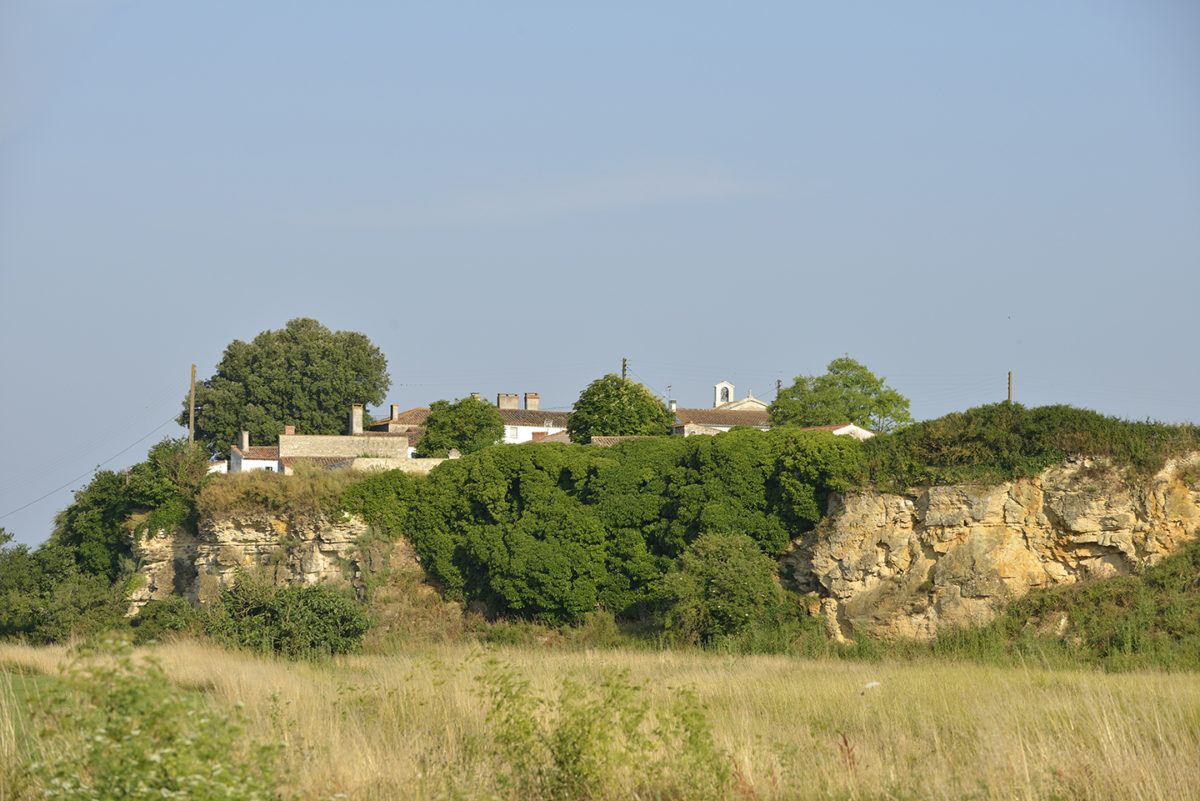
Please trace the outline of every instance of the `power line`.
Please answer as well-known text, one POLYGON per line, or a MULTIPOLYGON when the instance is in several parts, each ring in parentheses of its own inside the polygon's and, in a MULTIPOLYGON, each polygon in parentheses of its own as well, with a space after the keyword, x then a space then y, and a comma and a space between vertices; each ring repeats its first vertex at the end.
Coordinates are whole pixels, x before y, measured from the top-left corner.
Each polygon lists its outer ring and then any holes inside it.
POLYGON ((91 474, 93 474, 101 467, 117 458, 157 432, 165 426, 175 422, 175 417, 172 417, 161 423, 148 433, 100 463, 94 469, 87 471, 37 498, 0 516, 0 520, 6 518, 29 507, 74 484, 91 474))

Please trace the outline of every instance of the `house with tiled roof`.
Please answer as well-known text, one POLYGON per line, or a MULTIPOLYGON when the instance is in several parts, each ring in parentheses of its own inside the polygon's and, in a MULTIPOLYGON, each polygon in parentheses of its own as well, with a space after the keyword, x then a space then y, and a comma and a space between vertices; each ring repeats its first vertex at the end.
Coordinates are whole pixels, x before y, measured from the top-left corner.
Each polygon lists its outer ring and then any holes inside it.
POLYGON ((740 400, 734 400, 734 386, 725 380, 714 385, 714 404, 710 409, 678 407, 673 400, 669 402, 669 407, 675 415, 673 434, 688 436, 701 434, 708 435, 719 433, 741 426, 767 431, 770 427, 768 404, 749 393, 747 397, 740 400))
POLYGON ((249 432, 241 432, 238 443, 231 448, 230 473, 250 470, 270 470, 290 474, 302 464, 330 470, 347 469, 397 469, 426 473, 443 460, 411 458, 409 430, 364 430, 363 406, 351 406, 348 433, 343 435, 298 434, 294 425, 286 425, 275 446, 249 446, 249 432))
MULTIPOLYGON (((536 393, 526 393, 524 397, 524 408, 521 409, 518 394, 497 394, 496 406, 505 426, 502 442, 511 444, 529 442, 547 436, 565 432, 571 412, 540 410, 540 396, 536 393)), ((383 432, 410 433, 410 447, 415 447, 416 442, 411 436, 417 433, 417 438, 424 433, 424 426, 430 413, 429 408, 415 408, 401 413, 398 405, 392 405, 390 416, 372 424, 369 430, 383 432)), ((479 393, 472 393, 473 398, 481 400, 479 393)))
POLYGON ((279 467, 279 450, 277 446, 251 446, 249 442, 249 431, 241 431, 239 437, 239 442, 231 447, 228 471, 232 473, 258 470, 277 471, 279 467))

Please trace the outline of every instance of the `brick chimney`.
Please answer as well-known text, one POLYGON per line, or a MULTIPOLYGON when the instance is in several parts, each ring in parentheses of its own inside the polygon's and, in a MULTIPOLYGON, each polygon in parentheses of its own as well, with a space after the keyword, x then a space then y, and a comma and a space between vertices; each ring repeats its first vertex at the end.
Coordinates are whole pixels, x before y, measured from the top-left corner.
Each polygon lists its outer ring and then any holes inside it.
POLYGON ((350 427, 350 435, 363 434, 363 406, 359 404, 353 404, 351 408, 349 419, 350 427))
POLYGON ((515 394, 498 394, 497 399, 497 407, 500 409, 519 409, 519 396, 515 394))
POLYGON ((284 435, 289 436, 294 436, 296 432, 296 427, 293 425, 285 425, 284 435))
POLYGON ((243 429, 239 434, 238 447, 244 454, 250 448, 249 439, 249 432, 243 429))
POLYGON ((539 393, 525 393, 525 410, 539 410, 539 393))
POLYGON ((397 420, 399 416, 399 404, 391 404, 391 412, 390 419, 397 420))

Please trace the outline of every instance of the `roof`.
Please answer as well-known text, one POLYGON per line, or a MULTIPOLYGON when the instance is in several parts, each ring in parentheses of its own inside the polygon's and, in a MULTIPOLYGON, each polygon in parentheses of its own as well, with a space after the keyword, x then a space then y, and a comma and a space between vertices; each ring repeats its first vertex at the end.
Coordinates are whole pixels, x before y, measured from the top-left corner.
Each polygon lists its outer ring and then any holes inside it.
POLYGON ((693 423, 712 426, 748 426, 760 428, 767 428, 770 424, 768 411, 735 410, 728 410, 719 408, 697 409, 676 408, 676 416, 679 424, 693 423))
POLYGON ((560 443, 571 443, 569 432, 563 431, 552 434, 542 434, 542 432, 534 432, 533 438, 529 441, 537 443, 549 442, 560 443))
POLYGON ((240 449, 237 445, 232 445, 231 451, 239 454, 243 459, 266 460, 278 460, 279 456, 279 450, 277 446, 252 446, 244 450, 240 449))
POLYGON ((402 412, 395 418, 390 417, 378 419, 373 422, 371 427, 389 423, 398 423, 410 425, 420 425, 424 424, 430 412, 429 408, 419 407, 402 412))
POLYGON ((293 456, 289 457, 283 457, 280 461, 285 467, 292 468, 299 464, 307 464, 326 469, 331 469, 352 462, 354 457, 320 457, 293 456))
MULTIPOLYGON (((497 409, 506 425, 539 426, 565 428, 570 417, 570 412, 543 410, 511 409, 497 409)), ((388 424, 398 424, 412 426, 425 425, 431 409, 422 407, 411 409, 400 414, 395 418, 384 418, 374 421, 371 428, 378 427, 382 428, 388 424)))
POLYGON ((590 443, 602 447, 610 447, 620 441, 644 438, 651 438, 653 435, 601 435, 591 437, 590 443))
POLYGON ((508 409, 497 409, 507 425, 556 427, 565 428, 570 418, 570 412, 542 410, 508 409))

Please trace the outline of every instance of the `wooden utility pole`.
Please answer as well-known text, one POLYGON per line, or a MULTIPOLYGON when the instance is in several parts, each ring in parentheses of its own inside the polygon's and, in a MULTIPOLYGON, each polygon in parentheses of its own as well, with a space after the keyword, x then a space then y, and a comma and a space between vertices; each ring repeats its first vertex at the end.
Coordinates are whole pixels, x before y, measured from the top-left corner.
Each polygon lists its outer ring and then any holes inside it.
POLYGON ((781 391, 781 379, 777 378, 776 385, 776 399, 778 399, 781 391))
POLYGON ((1013 395, 1012 388, 1013 390, 1012 379, 1012 371, 1008 371, 1008 401, 1011 405, 1013 399, 1013 395))
POLYGON ((622 379, 627 379, 627 360, 624 356, 622 359, 622 370, 621 375, 622 379))
POLYGON ((191 372, 189 398, 189 411, 188 440, 189 444, 194 443, 194 422, 195 400, 195 364, 191 364, 191 372))

